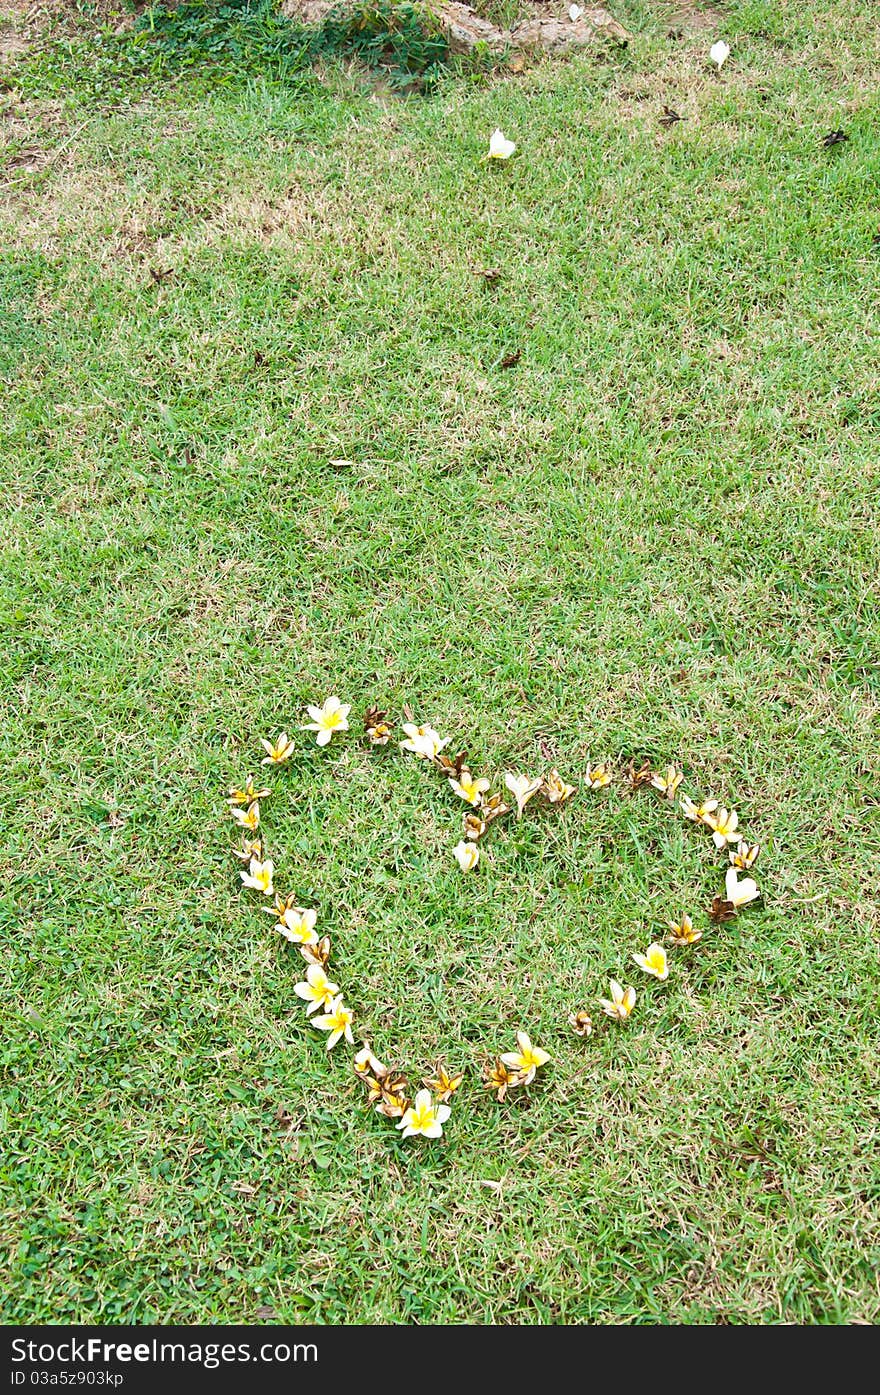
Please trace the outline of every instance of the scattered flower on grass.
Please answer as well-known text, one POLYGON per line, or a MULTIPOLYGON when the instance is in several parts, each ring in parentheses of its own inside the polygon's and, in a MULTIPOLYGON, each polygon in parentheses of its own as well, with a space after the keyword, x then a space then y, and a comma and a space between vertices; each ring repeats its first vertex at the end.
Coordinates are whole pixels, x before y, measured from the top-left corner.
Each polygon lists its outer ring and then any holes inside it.
POLYGON ((323 968, 313 964, 306 970, 306 979, 294 985, 294 992, 308 1004, 306 1011, 309 1016, 320 1008, 332 1008, 334 998, 339 991, 337 985, 330 982, 323 968))
POLYGON ((499 1102, 503 1102, 509 1090, 523 1084, 523 1074, 508 1068, 501 1059, 488 1066, 485 1073, 485 1085, 490 1091, 494 1091, 499 1102))
POLYGON ((482 804, 485 793, 489 790, 491 782, 486 777, 474 778, 468 769, 463 768, 458 779, 451 779, 450 784, 453 791, 475 808, 482 804))
POLYGON ((674 800, 676 792, 684 777, 683 772, 674 765, 667 765, 665 772, 655 772, 651 777, 650 782, 653 787, 665 795, 667 799, 674 800))
POLYGON ((657 943, 652 943, 644 954, 636 953, 633 958, 637 965, 646 973, 656 978, 660 981, 664 981, 668 978, 669 972, 668 958, 665 948, 657 943))
POLYGON ((233 787, 229 789, 228 803, 233 806, 248 805, 270 796, 270 789, 255 789, 253 779, 249 777, 244 789, 233 787))
POLYGON ((468 840, 477 841, 485 832, 487 825, 485 820, 481 818, 477 814, 469 813, 464 817, 464 828, 465 836, 468 840))
POLYGON ((451 781, 460 779, 463 770, 467 769, 467 752, 462 750, 452 757, 442 751, 433 757, 434 764, 439 771, 451 781))
POLYGON ((710 817, 718 808, 718 799, 709 799, 698 803, 685 794, 680 801, 680 808, 685 817, 694 822, 709 823, 710 817))
POLYGON ((738 814, 734 811, 729 811, 725 808, 719 807, 716 812, 709 815, 705 821, 712 830, 713 841, 718 849, 723 849, 730 843, 737 843, 742 836, 737 833, 738 821, 738 814))
POLYGON ((438 1062, 434 1077, 426 1077, 423 1082, 426 1088, 434 1092, 442 1103, 448 1103, 463 1081, 464 1076, 463 1072, 456 1075, 449 1075, 444 1064, 438 1062))
POLYGON ((308 705, 307 712, 312 719, 311 723, 305 724, 301 729, 317 732, 316 741, 319 746, 326 746, 336 732, 343 732, 349 730, 348 716, 351 704, 342 704, 336 695, 326 698, 322 706, 308 705))
POLYGON ((275 742, 264 738, 260 738, 261 744, 267 753, 266 757, 262 761, 262 765, 282 764, 289 760, 295 749, 295 742, 288 737, 287 731, 282 731, 275 742))
POLYGON ((607 1015, 621 1022, 629 1017, 635 1005, 636 999, 636 991, 631 987, 623 988, 616 980, 610 979, 611 1000, 600 999, 600 1004, 607 1015))
POLYGON ((583 9, 576 4, 572 4, 569 8, 568 13, 569 17, 572 22, 576 22, 580 18, 583 13, 583 9))
POLYGON ((279 918, 279 922, 275 928, 289 942, 301 945, 306 944, 315 944, 318 939, 314 928, 317 918, 317 912, 311 908, 305 909, 288 906, 279 918))
POLYGON ((567 802, 575 792, 575 786, 567 784, 562 778, 557 770, 553 769, 548 776, 543 779, 541 792, 551 804, 561 804, 567 802))
POLYGON ((488 159, 507 160, 516 151, 516 144, 506 138, 500 129, 496 129, 490 138, 488 159))
POLYGON ((749 845, 745 840, 741 840, 738 845, 730 850, 730 861, 732 866, 740 870, 750 870, 758 858, 760 851, 760 845, 756 844, 749 845))
POLYGON ((453 848, 453 853, 462 871, 467 873, 477 867, 480 859, 480 850, 473 841, 466 841, 462 840, 453 848))
POLYGON ((653 781, 653 773, 650 763, 646 759, 638 768, 634 760, 630 760, 627 767, 626 774, 630 789, 634 791, 653 781))
POLYGON ((381 1078, 388 1074, 388 1068, 374 1055, 369 1041, 364 1040, 361 1049, 355 1055, 353 1059, 353 1066, 355 1073, 362 1077, 371 1074, 381 1078))
POLYGON ((590 1036, 593 1031, 593 1023, 590 1014, 584 1010, 579 1010, 570 1014, 568 1018, 568 1024, 577 1036, 584 1038, 590 1036))
POLYGON ((369 707, 364 714, 364 721, 365 733, 371 745, 378 746, 384 746, 388 744, 391 735, 393 724, 386 722, 387 712, 374 707, 369 707))
POLYGON ((523 1031, 517 1031, 516 1036, 518 1047, 517 1052, 502 1053, 501 1060, 504 1065, 521 1075, 521 1084, 528 1085, 534 1078, 536 1071, 551 1059, 549 1053, 540 1048, 533 1046, 528 1035, 523 1031))
POLYGON ((726 899, 737 909, 760 897, 760 891, 755 881, 748 877, 740 879, 736 867, 730 866, 727 871, 725 881, 726 899))
POLYGON ((330 958, 331 945, 330 936, 324 936, 320 940, 316 939, 311 942, 303 942, 298 945, 302 957, 308 962, 324 968, 330 958))
POLYGON ((718 924, 722 924, 728 922, 736 917, 736 909, 732 902, 721 896, 716 896, 713 900, 709 912, 709 916, 713 923, 718 924))
POLYGON ((702 937, 703 933, 702 929, 695 929, 690 914, 684 913, 678 922, 669 922, 670 941, 677 947, 685 947, 697 943, 702 937))
POLYGON ((501 795, 497 793, 490 796, 485 802, 481 810, 482 818, 486 825, 509 812, 510 806, 505 803, 501 795))
POLYGON ((406 1111, 397 1127, 401 1130, 404 1138, 419 1135, 432 1139, 441 1137, 443 1126, 451 1114, 450 1106, 442 1103, 435 1105, 428 1089, 417 1091, 413 1104, 406 1111))
POLYGON ((401 749, 415 754, 421 757, 432 760, 449 744, 451 738, 441 738, 437 732, 428 724, 418 726, 412 723, 404 723, 402 729, 406 734, 406 739, 399 743, 401 749))
POLYGON ((262 842, 259 838, 254 840, 246 840, 241 848, 232 849, 233 855, 243 861, 249 862, 254 856, 259 860, 262 856, 262 842))
POLYGON ((251 832, 255 832, 259 826, 260 820, 260 812, 259 803, 255 801, 248 806, 246 810, 234 807, 230 810, 232 817, 239 826, 251 832))
POLYGON ((353 1043, 351 1024, 353 1020, 353 1012, 344 1005, 342 994, 332 1000, 327 1013, 311 1018, 312 1025, 329 1034, 326 1046, 327 1051, 331 1050, 343 1036, 349 1043, 353 1043))
POLYGON ((256 857, 252 857, 247 871, 242 870, 239 875, 245 887, 258 891, 266 895, 272 895, 274 891, 273 882, 274 865, 270 858, 262 862, 256 857))
POLYGON ((524 774, 515 774, 511 772, 505 772, 504 779, 505 786, 515 798, 519 817, 521 818, 525 807, 528 802, 542 787, 542 779, 532 779, 524 774))
POLYGON ((612 775, 609 765, 603 761, 593 766, 589 764, 585 775, 590 789, 595 791, 606 787, 611 783, 612 775))
POLYGON ((387 1118, 401 1118, 409 1107, 408 1084, 403 1074, 395 1074, 389 1071, 382 1079, 368 1081, 368 1102, 374 1105, 376 1112, 387 1118))
POLYGON ((709 54, 711 62, 716 65, 716 67, 719 72, 730 55, 731 50, 728 44, 722 40, 718 40, 711 46, 709 54))

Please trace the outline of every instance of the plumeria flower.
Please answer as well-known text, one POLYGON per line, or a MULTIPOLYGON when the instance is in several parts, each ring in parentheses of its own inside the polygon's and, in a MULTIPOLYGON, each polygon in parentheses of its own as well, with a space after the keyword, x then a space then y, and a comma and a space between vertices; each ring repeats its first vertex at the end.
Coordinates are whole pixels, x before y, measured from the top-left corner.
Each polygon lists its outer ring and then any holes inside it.
POLYGON ((254 856, 249 863, 248 871, 240 871, 240 876, 245 887, 256 890, 266 895, 272 895, 274 890, 273 883, 273 872, 274 868, 272 860, 268 859, 262 862, 254 856))
POLYGON ((673 765, 669 765, 664 772, 657 772, 652 775, 650 783, 670 800, 674 799, 676 792, 684 777, 683 772, 673 765))
POLYGON ((323 968, 313 965, 306 970, 306 979, 294 986, 294 993, 308 1003, 306 1010, 308 1016, 321 1008, 332 1008, 333 1000, 338 991, 338 986, 330 982, 323 968))
POLYGON ((719 72, 730 55, 731 50, 728 44, 722 40, 718 40, 712 46, 709 53, 710 59, 716 66, 719 72))
POLYGON ((312 718, 312 722, 304 725, 302 729, 317 732, 316 741, 319 746, 326 746, 330 741, 334 733, 347 731, 349 727, 347 718, 351 709, 349 704, 342 704, 337 696, 331 696, 326 699, 321 707, 307 705, 308 715, 312 718))
POLYGON ((324 936, 320 940, 316 939, 312 942, 304 942, 299 944, 299 949, 302 956, 308 963, 317 965, 323 968, 327 963, 330 957, 331 943, 329 936, 324 936))
POLYGON ((442 1136, 442 1127, 451 1114, 451 1108, 445 1104, 434 1105, 431 1094, 426 1088, 417 1092, 412 1106, 407 1109, 397 1127, 401 1130, 403 1138, 419 1135, 429 1138, 438 1138, 442 1136))
POLYGON ((730 861, 732 866, 740 870, 750 870, 757 859, 760 852, 760 845, 756 844, 751 845, 742 839, 735 848, 730 850, 730 861))
POLYGON ((572 4, 569 8, 568 13, 570 20, 574 23, 580 18, 583 13, 582 8, 576 4, 572 4))
POLYGON ((478 814, 470 813, 464 817, 464 831, 466 839, 476 841, 485 833, 487 825, 484 819, 480 818, 478 814))
POLYGON ((411 1106, 407 1095, 408 1085, 405 1076, 389 1072, 383 1079, 370 1081, 368 1087, 368 1102, 374 1105, 376 1112, 387 1118, 401 1118, 411 1106))
POLYGON ((586 773, 586 778, 591 790, 598 790, 605 787, 611 783, 612 775, 609 767, 607 763, 599 763, 595 766, 588 766, 586 773))
POLYGON ((372 1074, 380 1079, 388 1074, 388 1068, 374 1055, 369 1041, 364 1040, 360 1051, 356 1053, 353 1062, 355 1073, 362 1077, 372 1074))
POLYGON ((449 1075, 444 1065, 440 1062, 436 1068, 434 1078, 425 1078, 423 1082, 426 1088, 434 1092, 442 1103, 447 1103, 460 1086, 464 1077, 463 1072, 453 1076, 449 1075))
POLYGON ((637 965, 645 972, 661 981, 665 981, 669 974, 669 968, 667 954, 665 948, 657 943, 652 943, 644 954, 634 954, 633 958, 637 965))
POLYGON ((499 1102, 503 1102, 509 1089, 523 1084, 523 1076, 516 1071, 509 1069, 500 1059, 487 1067, 484 1078, 486 1088, 495 1092, 499 1102))
POLYGON ((528 1035, 523 1031, 517 1031, 516 1036, 518 1047, 517 1052, 502 1053, 501 1060, 503 1064, 521 1075, 522 1079, 521 1084, 528 1085, 534 1078, 536 1071, 551 1059, 548 1053, 542 1049, 533 1046, 528 1035))
POLYGON ((233 818, 239 826, 251 832, 255 832, 259 826, 260 818, 260 812, 259 803, 255 801, 248 806, 246 810, 234 807, 230 811, 233 818))
POLYGON ((407 738, 399 743, 401 749, 415 754, 421 757, 433 760, 450 742, 452 738, 441 738, 437 732, 428 724, 418 726, 412 723, 404 723, 402 728, 407 738))
POLYGON ((275 928, 289 942, 297 944, 315 944, 318 938, 314 928, 318 914, 313 908, 305 909, 294 907, 287 907, 279 918, 279 922, 275 928))
POLYGON ((628 987, 624 990, 616 980, 610 979, 611 1000, 600 999, 600 1004, 607 1015, 619 1021, 627 1020, 633 1009, 636 1001, 636 992, 632 987, 628 987))
POLYGON ((724 924, 736 917, 736 908, 730 900, 717 895, 713 900, 709 912, 710 919, 716 924, 724 924))
POLYGON ((262 761, 262 765, 282 764, 289 760, 295 750, 295 744, 285 731, 282 731, 275 742, 261 737, 261 744, 268 754, 262 761))
POLYGON ((568 1018, 568 1024, 578 1037, 586 1037, 592 1034, 593 1028, 592 1018, 589 1013, 584 1010, 579 1010, 570 1014, 568 1018))
POLYGON ((244 789, 234 787, 230 788, 227 802, 232 806, 247 805, 267 797, 271 794, 269 789, 255 789, 253 779, 249 777, 244 789))
POLYGON ((480 859, 480 850, 473 841, 467 841, 461 840, 452 851, 463 873, 475 869, 480 859))
POLYGON ((558 770, 553 769, 547 777, 542 782, 542 793, 551 804, 564 803, 575 793, 575 787, 566 783, 559 774, 558 770))
POLYGON ((241 848, 232 849, 233 855, 243 861, 249 862, 254 857, 260 859, 262 855, 262 842, 259 838, 254 840, 246 840, 241 848))
POLYGON ((710 817, 718 808, 718 799, 708 799, 698 803, 688 796, 683 796, 680 801, 680 809, 686 818, 695 822, 710 823, 710 817))
POLYGON ((463 768, 458 779, 451 779, 450 784, 453 791, 475 808, 480 806, 483 801, 483 797, 490 787, 490 780, 484 777, 474 778, 468 769, 463 768))
POLYGON ((678 922, 669 922, 669 936, 672 943, 678 947, 685 947, 697 943, 702 937, 703 933, 702 929, 695 929, 690 914, 684 913, 678 922))
POLYGON ((353 1020, 353 1012, 344 1005, 342 994, 332 999, 327 1013, 312 1018, 312 1025, 323 1031, 329 1032, 326 1050, 330 1051, 343 1036, 349 1043, 353 1043, 351 1024, 353 1020))
POLYGON ((540 778, 535 780, 524 774, 515 774, 511 772, 505 772, 504 781, 506 788, 513 794, 517 804, 518 816, 521 817, 527 802, 541 789, 543 782, 540 778))
POLYGON ((365 733, 371 745, 378 746, 384 746, 388 744, 392 729, 392 724, 386 721, 387 713, 375 707, 369 707, 366 712, 364 718, 365 733))
POLYGON ((760 891, 755 881, 751 878, 740 879, 736 868, 732 866, 728 868, 725 880, 726 900, 737 909, 760 897, 760 891))
POLYGON ((510 806, 505 803, 501 795, 497 793, 490 796, 485 802, 480 812, 486 826, 497 818, 507 814, 510 806))
POLYGON ((516 144, 506 138, 500 129, 496 129, 491 135, 487 159, 506 160, 516 151, 516 144))
POLYGON ((729 811, 722 807, 705 819, 712 831, 713 841, 718 849, 723 849, 730 843, 739 842, 741 835, 737 834, 738 816, 735 811, 729 811))

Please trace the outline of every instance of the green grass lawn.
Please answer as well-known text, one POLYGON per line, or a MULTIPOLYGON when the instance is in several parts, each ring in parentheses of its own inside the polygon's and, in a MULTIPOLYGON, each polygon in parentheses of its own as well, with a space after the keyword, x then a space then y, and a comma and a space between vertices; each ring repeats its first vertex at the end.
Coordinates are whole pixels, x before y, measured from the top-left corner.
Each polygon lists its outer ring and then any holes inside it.
POLYGON ((729 0, 708 28, 669 39, 661 4, 619 5, 634 41, 508 76, 447 78, 429 96, 399 100, 333 61, 299 85, 192 77, 95 98, 84 62, 13 53, 0 100, 0 246, 4 838, 0 1315, 7 1321, 553 1323, 874 1321, 880 1316, 878 1194, 878 488, 880 280, 880 39, 865 0, 729 0), (461 804, 413 760, 342 737, 320 752, 304 732, 263 813, 280 885, 313 903, 334 940, 334 972, 379 1055, 421 1075, 439 1055, 468 1073, 441 1142, 407 1141, 366 1107, 343 1043, 328 1057, 292 991, 303 965, 239 886, 224 792, 259 766, 259 737, 295 728, 325 695, 415 712, 468 749, 476 772, 557 767, 580 782, 587 758, 680 760, 689 792, 723 795, 761 845, 762 902, 676 958, 667 984, 646 981, 628 961, 683 908, 702 919, 725 859, 653 794, 581 793, 566 811, 496 826, 475 874, 454 867, 461 804), (532 1087, 499 1106, 480 1086, 479 1069, 522 1025, 555 1057, 532 1087), (578 1041, 565 1022, 573 1007, 595 1007, 611 973, 640 989, 633 1020, 578 1041), (480 162, 495 125, 519 143, 507 166, 480 162), (719 33, 733 49, 719 77, 706 60, 719 33), (688 118, 667 132, 657 123, 665 102, 688 118), (819 138, 840 126, 849 141, 825 151, 819 138))

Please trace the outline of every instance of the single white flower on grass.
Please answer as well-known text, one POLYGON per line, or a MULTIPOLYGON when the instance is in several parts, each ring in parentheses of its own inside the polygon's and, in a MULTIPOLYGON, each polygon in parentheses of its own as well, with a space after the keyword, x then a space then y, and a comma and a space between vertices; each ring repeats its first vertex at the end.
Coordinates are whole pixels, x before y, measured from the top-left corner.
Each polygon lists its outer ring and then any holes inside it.
POLYGON ((593 1031, 593 1023, 590 1014, 584 1010, 580 1010, 570 1013, 568 1019, 568 1024, 578 1037, 587 1037, 591 1035, 593 1031))
POLYGON ((259 826, 260 820, 260 812, 259 803, 255 801, 250 804, 246 810, 234 807, 230 809, 231 816, 239 826, 251 832, 255 832, 259 826))
POLYGON ((275 742, 261 737, 261 744, 268 754, 262 761, 262 765, 282 764, 289 760, 295 748, 295 742, 287 736, 286 731, 282 731, 275 742))
POLYGON ((569 8, 568 13, 569 17, 572 22, 577 22, 583 13, 583 9, 576 4, 572 4, 569 8))
POLYGON ((335 996, 338 992, 338 986, 330 982, 323 968, 317 965, 311 965, 307 970, 305 980, 296 984, 293 991, 308 1004, 306 1010, 308 1016, 321 1008, 331 1008, 335 996))
POLYGON ((760 844, 749 845, 745 840, 741 840, 735 848, 729 851, 731 865, 737 869, 746 871, 751 869, 757 859, 760 852, 760 844))
POLYGON ((737 909, 760 897, 760 891, 755 881, 749 877, 740 879, 736 868, 732 866, 728 868, 725 880, 726 900, 737 909))
POLYGON ((270 796, 270 790, 266 788, 257 790, 254 786, 253 778, 249 777, 243 789, 234 787, 230 788, 227 802, 232 806, 241 805, 249 805, 254 802, 258 802, 262 799, 270 796))
POLYGON ((347 718, 350 711, 350 704, 342 704, 337 696, 331 696, 326 699, 321 707, 307 705, 308 715, 312 718, 312 722, 304 725, 302 729, 317 732, 316 741, 319 746, 327 746, 335 732, 348 731, 349 725, 347 718))
POLYGON ((730 843, 736 843, 740 841, 741 835, 737 832, 738 824, 738 816, 736 812, 722 807, 706 817, 705 821, 712 830, 713 841, 718 849, 723 849, 730 843))
POLYGON ((543 783, 542 779, 532 779, 524 774, 515 774, 511 772, 505 772, 504 781, 506 788, 513 794, 517 804, 518 816, 521 817, 526 804, 542 787, 543 783))
POLYGON ((661 981, 665 981, 669 974, 669 966, 665 948, 660 944, 652 943, 644 954, 634 953, 633 958, 637 965, 645 972, 661 981))
POLYGON ((317 943, 318 938, 314 929, 317 918, 317 913, 313 908, 305 909, 294 907, 287 907, 279 917, 279 922, 275 928, 289 942, 297 944, 312 944, 317 943))
POLYGON ((616 980, 610 979, 611 1000, 600 999, 600 1004, 607 1016, 619 1021, 626 1020, 633 1010, 636 1000, 636 991, 631 987, 623 988, 616 980))
POLYGON ((500 129, 496 129, 490 138, 488 159, 507 160, 516 151, 516 144, 506 138, 500 129))
POLYGON ((691 916, 684 912, 678 922, 669 922, 670 940, 676 947, 685 947, 696 943, 702 938, 703 930, 694 928, 691 916))
POLYGON ((557 770, 553 769, 547 777, 542 781, 542 793, 551 804, 562 804, 568 801, 575 792, 575 786, 569 784, 562 778, 557 770))
POLYGON ((433 760, 449 743, 452 738, 441 738, 437 732, 429 725, 418 725, 411 723, 404 723, 401 728, 406 734, 406 739, 399 743, 401 749, 415 754, 424 758, 433 760))
POLYGON ((467 873, 477 867, 480 859, 480 850, 473 841, 466 841, 462 840, 453 848, 453 853, 462 871, 467 873))
POLYGON ((251 860, 247 871, 241 871, 240 876, 245 887, 256 890, 266 895, 272 895, 274 890, 273 883, 273 863, 270 858, 262 862, 255 856, 251 860))
POLYGON ((443 1125, 451 1114, 450 1106, 443 1104, 434 1104, 431 1094, 426 1088, 417 1092, 412 1105, 406 1111, 397 1126, 402 1132, 404 1138, 419 1135, 432 1139, 441 1137, 443 1125))
POLYGON ((516 1036, 518 1047, 517 1052, 502 1053, 501 1060, 504 1065, 518 1073, 521 1077, 521 1083, 527 1086, 533 1079, 537 1069, 541 1067, 551 1059, 548 1053, 543 1049, 533 1046, 528 1035, 523 1031, 517 1031, 516 1036))
POLYGON ((344 1005, 342 994, 332 999, 327 1013, 312 1018, 312 1024, 321 1030, 329 1032, 326 1049, 330 1051, 343 1036, 349 1043, 353 1043, 351 1024, 353 1020, 353 1012, 344 1005))
POLYGON ((651 785, 665 795, 668 799, 673 800, 680 784, 684 777, 683 772, 674 765, 669 765, 664 772, 657 772, 653 774, 650 781, 651 785))
POLYGON ((710 59, 716 66, 719 72, 729 57, 731 51, 729 46, 724 40, 718 40, 712 46, 709 53, 710 59))
POLYGON ((451 779, 450 784, 453 791, 466 801, 473 807, 479 807, 483 801, 483 797, 490 787, 490 780, 484 777, 474 778, 469 770, 463 768, 458 779, 451 779))
POLYGON ((710 816, 718 809, 719 801, 715 799, 704 800, 698 803, 685 794, 680 801, 680 809, 684 816, 691 821, 697 822, 710 823, 710 816))
POLYGON ((586 776, 590 789, 597 790, 604 788, 610 784, 612 779, 612 774, 607 764, 603 762, 594 766, 588 765, 586 776))

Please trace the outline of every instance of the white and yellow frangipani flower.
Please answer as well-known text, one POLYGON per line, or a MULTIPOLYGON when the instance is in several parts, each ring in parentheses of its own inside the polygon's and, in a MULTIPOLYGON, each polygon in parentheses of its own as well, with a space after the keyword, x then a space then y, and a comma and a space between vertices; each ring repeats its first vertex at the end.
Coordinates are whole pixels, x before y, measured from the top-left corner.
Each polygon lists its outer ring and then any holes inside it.
POLYGON ((575 792, 575 786, 567 784, 560 775, 558 771, 554 768, 548 776, 543 779, 541 792, 551 804, 561 804, 567 802, 575 792))
POLYGON ((270 796, 270 790, 265 788, 259 790, 255 788, 253 780, 250 776, 244 788, 230 787, 227 801, 231 806, 248 805, 270 796))
POLYGON ((307 970, 305 980, 294 985, 294 992, 308 1004, 306 1010, 308 1016, 321 1008, 332 1008, 334 998, 339 992, 338 986, 330 982, 323 968, 313 964, 307 970))
POLYGON ((577 1010, 568 1015, 568 1024, 578 1037, 587 1037, 591 1035, 593 1031, 593 1024, 591 1016, 586 1010, 577 1010))
POLYGON ((343 1036, 349 1043, 353 1043, 353 1038, 351 1026, 353 1019, 353 1012, 344 1004, 342 994, 332 999, 327 1013, 311 1018, 312 1024, 320 1030, 329 1032, 326 1049, 330 1051, 343 1036))
POLYGON ((238 826, 251 832, 255 832, 259 826, 260 820, 260 812, 259 803, 254 801, 245 810, 240 808, 232 807, 230 811, 232 817, 238 826))
POLYGON ((460 1086, 464 1078, 464 1072, 451 1076, 443 1063, 438 1063, 433 1077, 426 1077, 423 1082, 426 1088, 434 1092, 441 1103, 448 1103, 460 1086))
POLYGON ((480 860, 481 853, 475 842, 461 840, 452 851, 463 873, 468 872, 476 868, 480 860))
POLYGON ((726 900, 737 909, 760 897, 760 891, 755 881, 749 877, 739 879, 736 867, 730 866, 727 871, 725 880, 726 900))
POLYGON ((484 795, 490 788, 490 780, 485 777, 475 778, 468 769, 462 768, 458 779, 450 779, 450 785, 453 791, 475 808, 482 804, 484 795))
POLYGON ((279 922, 275 928, 289 942, 297 944, 315 944, 318 938, 314 928, 317 920, 317 912, 311 908, 306 909, 288 906, 279 917, 279 922))
POLYGON ((362 1077, 371 1074, 378 1078, 382 1078, 388 1074, 388 1067, 377 1058, 373 1052, 370 1043, 364 1040, 360 1051, 356 1053, 353 1062, 355 1073, 362 1077))
POLYGON ((683 772, 674 765, 667 765, 665 772, 655 772, 651 777, 650 783, 670 800, 674 800, 676 792, 684 777, 683 772))
POLYGON ((684 912, 678 922, 669 922, 669 938, 676 947, 685 947, 696 943, 702 938, 703 930, 694 928, 691 916, 684 912))
POLYGON ((496 128, 490 138, 489 149, 487 158, 491 160, 508 160, 516 150, 516 144, 505 137, 502 131, 496 128))
POLYGON ((533 1079, 537 1070, 551 1059, 549 1053, 539 1047, 533 1046, 527 1033, 519 1030, 516 1034, 518 1050, 514 1052, 502 1053, 500 1059, 505 1066, 519 1074, 523 1085, 528 1085, 533 1079))
POLYGON ((441 738, 437 732, 429 724, 419 725, 412 723, 403 723, 402 728, 407 738, 399 743, 401 749, 415 754, 421 757, 432 760, 449 744, 451 738, 441 738))
POLYGON ((589 763, 585 775, 591 790, 598 790, 610 785, 612 778, 612 774, 609 765, 603 761, 593 766, 589 763))
POLYGON ((307 705, 307 712, 313 721, 303 725, 302 729, 317 732, 316 741, 319 746, 326 746, 336 732, 343 732, 349 730, 348 715, 351 709, 351 704, 342 704, 337 696, 333 695, 325 699, 323 706, 307 705))
POLYGON ((760 844, 749 844, 743 839, 729 853, 731 865, 735 868, 745 871, 750 870, 758 858, 760 851, 760 844))
POLYGON ((503 1102, 509 1090, 522 1085, 524 1081, 521 1073, 511 1070, 500 1060, 488 1064, 484 1075, 485 1087, 496 1093, 496 1097, 499 1102, 503 1102))
POLYGON ((669 967, 666 949, 658 943, 652 943, 644 954, 634 953, 633 958, 637 965, 646 973, 664 982, 669 976, 669 967))
POLYGON ((468 840, 477 841, 482 837, 486 830, 487 824, 478 814, 473 813, 465 814, 464 823, 464 828, 465 836, 468 840))
POLYGON ((288 735, 286 731, 282 731, 275 742, 261 737, 261 744, 268 754, 262 761, 262 765, 282 764, 289 760, 295 750, 295 743, 288 735))
POLYGON ((434 1139, 442 1136, 443 1126, 451 1114, 451 1107, 445 1104, 434 1104, 430 1091, 424 1089, 417 1092, 412 1105, 408 1108, 397 1126, 402 1132, 404 1138, 419 1135, 434 1139))
POLYGON ((232 850, 234 856, 243 861, 248 862, 253 858, 262 859, 262 840, 258 838, 253 840, 246 840, 241 848, 236 848, 232 850))
POLYGON ((274 863, 270 858, 262 862, 256 857, 252 857, 247 871, 242 870, 239 875, 245 887, 258 891, 266 895, 272 895, 274 891, 273 880, 274 863))
POLYGON ((724 849, 728 844, 740 841, 741 835, 737 832, 738 824, 738 816, 735 811, 720 807, 705 820, 712 831, 713 842, 718 849, 724 849))
POLYGON ((600 1004, 607 1016, 620 1021, 626 1020, 632 1012, 636 1002, 636 993, 633 987, 623 988, 616 980, 610 979, 611 1000, 600 999, 600 1004))
POLYGON ((507 771, 504 775, 504 782, 506 787, 515 798, 519 817, 521 817, 526 804, 542 788, 543 782, 541 778, 533 779, 524 774, 517 774, 507 771))
POLYGON ((720 802, 716 799, 704 800, 698 803, 685 794, 680 801, 680 810, 686 818, 695 822, 709 823, 711 817, 718 808, 720 802))
POLYGON ((719 72, 729 57, 731 50, 728 44, 722 40, 717 40, 711 47, 709 53, 710 60, 716 67, 719 72))

